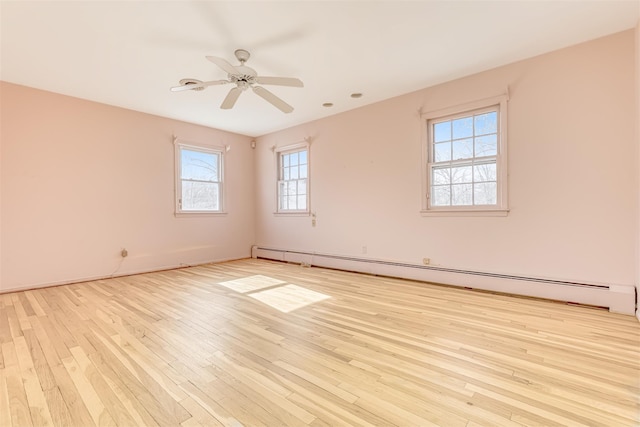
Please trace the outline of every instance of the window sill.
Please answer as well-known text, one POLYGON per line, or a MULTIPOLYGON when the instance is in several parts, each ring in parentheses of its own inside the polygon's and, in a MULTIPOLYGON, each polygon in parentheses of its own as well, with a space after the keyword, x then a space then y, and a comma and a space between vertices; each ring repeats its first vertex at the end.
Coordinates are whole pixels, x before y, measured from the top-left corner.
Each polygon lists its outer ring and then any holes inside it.
POLYGON ((311 215, 310 212, 274 212, 273 214, 274 216, 289 217, 308 217, 311 215))
POLYGON ((194 211, 192 212, 175 212, 174 215, 176 217, 200 217, 221 216, 225 216, 229 213, 222 211, 211 212, 205 211, 194 211))
POLYGON ((443 217, 447 216, 448 217, 507 217, 510 210, 506 209, 464 210, 453 210, 439 209, 437 210, 423 210, 420 212, 422 216, 426 217, 430 216, 443 217))

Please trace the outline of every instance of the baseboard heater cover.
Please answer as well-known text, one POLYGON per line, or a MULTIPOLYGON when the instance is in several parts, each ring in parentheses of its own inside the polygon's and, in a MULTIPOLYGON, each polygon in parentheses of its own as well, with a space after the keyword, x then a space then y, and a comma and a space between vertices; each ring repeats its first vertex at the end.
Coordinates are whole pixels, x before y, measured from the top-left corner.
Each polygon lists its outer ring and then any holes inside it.
POLYGON ((252 257, 317 266, 384 276, 394 277, 505 293, 556 300, 595 306, 608 307, 609 311, 624 314, 635 315, 636 291, 634 286, 580 283, 576 282, 462 270, 441 267, 336 255, 312 253, 303 251, 287 250, 252 246, 252 257))

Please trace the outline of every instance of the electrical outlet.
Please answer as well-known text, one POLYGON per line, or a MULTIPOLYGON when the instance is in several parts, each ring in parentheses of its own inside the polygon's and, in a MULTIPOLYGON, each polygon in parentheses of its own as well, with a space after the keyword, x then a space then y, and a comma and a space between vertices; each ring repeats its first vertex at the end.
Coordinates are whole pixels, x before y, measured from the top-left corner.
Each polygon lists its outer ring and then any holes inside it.
POLYGON ((367 254, 367 246, 362 246, 362 254, 367 254))
POLYGON ((123 248, 121 251, 121 257, 124 258, 128 256, 128 252, 127 250, 123 248))
POLYGON ((429 265, 430 263, 430 258, 423 258, 423 264, 425 265, 429 265))

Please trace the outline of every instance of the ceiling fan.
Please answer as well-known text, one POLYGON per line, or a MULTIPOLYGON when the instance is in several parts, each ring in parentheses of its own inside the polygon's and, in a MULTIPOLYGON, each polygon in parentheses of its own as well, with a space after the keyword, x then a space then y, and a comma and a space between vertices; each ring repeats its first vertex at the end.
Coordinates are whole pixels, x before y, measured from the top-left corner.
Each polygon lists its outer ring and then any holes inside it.
POLYGON ((224 59, 213 56, 206 56, 207 59, 215 64, 228 74, 228 79, 203 82, 195 79, 184 79, 180 80, 180 86, 171 87, 171 91, 202 90, 206 87, 214 85, 234 84, 237 86, 231 89, 221 104, 220 108, 225 109, 231 109, 235 104, 240 94, 250 88, 255 93, 285 113, 291 113, 294 108, 268 90, 256 84, 285 86, 296 87, 303 87, 303 82, 297 78, 281 77, 266 77, 258 76, 255 70, 245 65, 250 56, 249 51, 242 49, 237 49, 234 53, 240 65, 234 66, 224 59))

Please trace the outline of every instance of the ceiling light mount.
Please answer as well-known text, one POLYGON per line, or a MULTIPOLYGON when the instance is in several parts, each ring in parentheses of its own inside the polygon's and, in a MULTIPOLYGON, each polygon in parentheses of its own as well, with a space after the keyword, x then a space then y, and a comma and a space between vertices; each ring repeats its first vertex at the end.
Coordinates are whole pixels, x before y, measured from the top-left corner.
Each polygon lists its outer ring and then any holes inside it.
POLYGON ((239 62, 243 65, 250 58, 250 54, 247 50, 243 49, 236 49, 234 53, 239 62))

